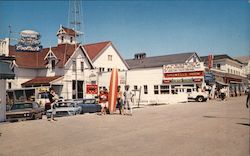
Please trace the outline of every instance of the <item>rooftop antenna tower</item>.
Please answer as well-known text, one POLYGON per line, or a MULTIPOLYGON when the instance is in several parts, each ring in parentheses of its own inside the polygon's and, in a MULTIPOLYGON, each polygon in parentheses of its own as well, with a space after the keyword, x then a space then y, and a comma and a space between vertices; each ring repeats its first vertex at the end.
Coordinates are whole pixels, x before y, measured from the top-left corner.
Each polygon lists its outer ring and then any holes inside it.
POLYGON ((82 0, 70 0, 69 3, 69 14, 68 27, 76 31, 76 36, 75 36, 79 43, 84 42, 83 39, 84 41, 83 34, 83 22, 82 5, 82 0))
POLYGON ((9 31, 9 35, 8 33, 9 41, 11 44, 11 41, 14 41, 12 40, 17 41, 17 38, 14 38, 13 35, 14 34, 14 35, 18 33, 15 33, 12 31, 12 27, 10 23, 8 27, 9 31))

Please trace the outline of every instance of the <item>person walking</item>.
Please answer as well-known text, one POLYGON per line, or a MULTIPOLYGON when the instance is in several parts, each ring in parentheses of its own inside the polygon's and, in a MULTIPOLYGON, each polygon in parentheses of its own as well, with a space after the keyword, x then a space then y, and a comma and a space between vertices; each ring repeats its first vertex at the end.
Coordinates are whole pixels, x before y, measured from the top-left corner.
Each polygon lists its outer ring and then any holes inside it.
POLYGON ((107 104, 108 98, 108 94, 106 90, 105 91, 101 90, 100 93, 99 98, 99 102, 102 108, 101 111, 101 115, 105 115, 106 113, 107 104))
POLYGON ((122 93, 121 88, 122 87, 118 86, 117 95, 117 106, 119 110, 119 114, 123 115, 124 113, 122 99, 122 93))
POLYGON ((51 108, 52 112, 51 115, 51 119, 52 121, 56 121, 54 118, 54 117, 56 113, 55 107, 55 103, 57 102, 59 98, 57 94, 55 92, 53 88, 52 87, 48 90, 50 91, 48 96, 49 98, 49 100, 51 104, 51 108))
POLYGON ((250 102, 250 90, 249 90, 247 95, 246 106, 248 108, 249 108, 250 102))
POLYGON ((126 87, 125 85, 124 100, 124 104, 125 116, 127 114, 127 110, 130 111, 130 114, 128 115, 132 115, 132 108, 130 104, 132 101, 132 97, 134 96, 130 90, 129 92, 129 85, 127 85, 126 87))
POLYGON ((220 93, 221 99, 223 101, 227 100, 225 99, 226 97, 226 91, 225 87, 224 87, 220 89, 220 93))

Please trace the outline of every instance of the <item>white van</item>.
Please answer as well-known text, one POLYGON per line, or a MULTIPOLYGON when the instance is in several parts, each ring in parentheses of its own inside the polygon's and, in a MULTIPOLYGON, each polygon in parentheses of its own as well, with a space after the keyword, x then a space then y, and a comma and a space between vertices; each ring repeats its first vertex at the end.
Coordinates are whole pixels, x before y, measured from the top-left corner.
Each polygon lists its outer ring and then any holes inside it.
POLYGON ((188 99, 190 100, 194 100, 198 102, 203 102, 207 101, 208 97, 208 94, 205 92, 195 90, 197 89, 193 87, 175 87, 175 91, 178 93, 187 93, 188 95, 188 99))

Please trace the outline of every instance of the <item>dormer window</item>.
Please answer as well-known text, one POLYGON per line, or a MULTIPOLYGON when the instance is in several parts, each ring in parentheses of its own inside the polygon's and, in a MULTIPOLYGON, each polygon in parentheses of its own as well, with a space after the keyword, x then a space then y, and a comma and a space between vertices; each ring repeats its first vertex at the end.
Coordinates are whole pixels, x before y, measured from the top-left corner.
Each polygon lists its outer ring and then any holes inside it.
POLYGON ((51 46, 49 50, 49 51, 45 57, 44 60, 47 60, 48 66, 47 67, 51 70, 53 71, 55 68, 57 61, 58 61, 56 56, 55 55, 52 51, 51 46))
POLYGON ((65 42, 64 41, 64 36, 62 36, 61 39, 61 43, 65 42))
POLYGON ((73 41, 73 37, 70 37, 70 43, 74 42, 73 41))
POLYGON ((51 67, 53 71, 55 69, 56 61, 57 60, 51 60, 51 67))

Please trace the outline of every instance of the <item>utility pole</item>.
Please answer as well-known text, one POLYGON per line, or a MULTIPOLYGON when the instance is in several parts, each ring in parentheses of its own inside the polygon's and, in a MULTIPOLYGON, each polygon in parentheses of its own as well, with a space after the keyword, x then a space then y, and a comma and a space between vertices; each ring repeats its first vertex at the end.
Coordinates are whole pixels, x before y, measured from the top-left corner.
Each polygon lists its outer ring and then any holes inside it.
MULTIPOLYGON (((80 44, 81 43, 83 34, 82 31, 82 23, 83 19, 82 14, 82 0, 70 0, 69 2, 69 6, 68 23, 68 27, 74 30, 75 32, 75 51, 77 48, 77 42, 78 40, 80 44)), ((76 67, 75 74, 75 78, 76 96, 76 100, 78 97, 78 84, 77 67, 77 57, 75 60, 75 69, 76 67)), ((83 88, 85 88, 85 77, 84 80, 83 88)))

